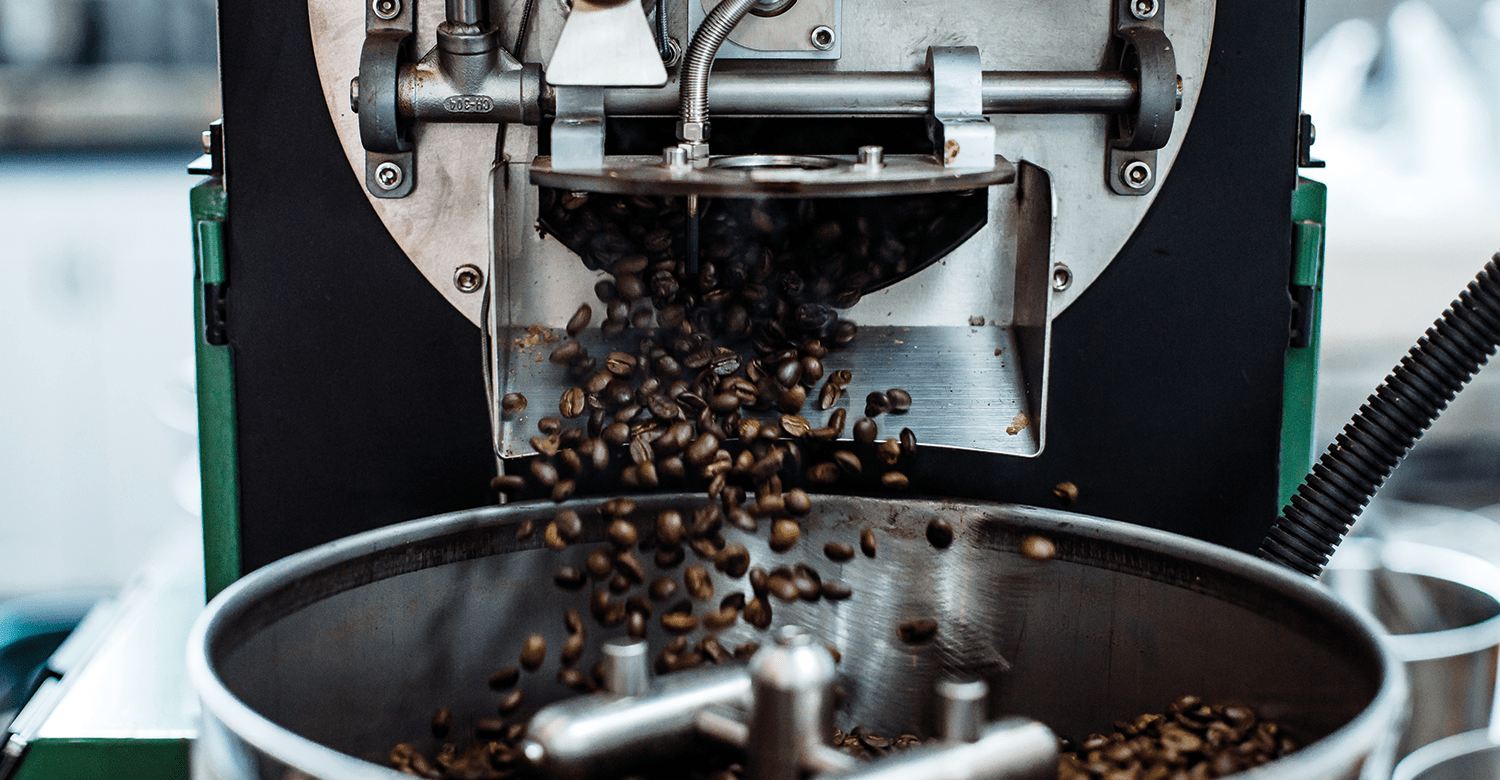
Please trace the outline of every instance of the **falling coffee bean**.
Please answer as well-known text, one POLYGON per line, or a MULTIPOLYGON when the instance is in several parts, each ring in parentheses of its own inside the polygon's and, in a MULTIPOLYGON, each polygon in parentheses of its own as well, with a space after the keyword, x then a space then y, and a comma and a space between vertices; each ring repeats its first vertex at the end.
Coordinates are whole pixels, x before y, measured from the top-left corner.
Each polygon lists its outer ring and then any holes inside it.
POLYGON ((888 438, 876 445, 876 455, 878 460, 885 465, 895 465, 898 460, 901 453, 900 445, 898 440, 894 438, 888 438))
POLYGON ((892 490, 905 490, 909 485, 909 480, 906 475, 898 471, 890 471, 881 475, 881 483, 884 488, 892 490))
POLYGON ((585 568, 593 579, 602 580, 610 576, 614 568, 613 561, 610 555, 603 550, 595 550, 590 553, 585 562, 585 568))
POLYGON ((525 479, 521 475, 509 474, 497 476, 491 479, 491 487, 505 494, 513 494, 525 488, 525 479))
POLYGON ((755 598, 747 603, 743 611, 744 620, 755 628, 763 630, 770 626, 773 618, 771 605, 761 598, 755 598))
POLYGON ((868 417, 862 417, 854 423, 853 430, 853 437, 854 441, 866 444, 873 443, 876 439, 878 435, 878 429, 876 423, 868 417))
POLYGON ((571 591, 580 589, 587 583, 587 578, 584 572, 572 567, 563 567, 554 575, 554 582, 562 589, 571 591))
POLYGON ((783 494, 783 503, 786 511, 794 515, 806 515, 811 509, 811 503, 810 496, 800 488, 795 488, 783 494))
POLYGON ((902 455, 912 455, 916 453, 917 445, 917 440, 913 431, 909 428, 903 428, 899 435, 900 450, 902 455))
POLYGON ((873 529, 865 528, 861 531, 860 538, 860 548, 864 555, 869 558, 875 558, 877 553, 877 541, 873 529))
POLYGON ((583 347, 581 343, 575 340, 566 341, 554 350, 549 357, 549 361, 558 365, 566 365, 579 357, 583 354, 583 347))
POLYGON ((663 628, 670 633, 677 635, 686 634, 696 629, 699 624, 698 618, 690 614, 677 612, 662 614, 660 621, 663 628))
POLYGON ((506 393, 501 400, 501 408, 504 413, 509 414, 517 414, 525 410, 527 406, 527 399, 523 394, 517 393, 506 393))
POLYGON ((551 522, 545 527, 543 536, 545 545, 550 549, 557 550, 563 550, 568 546, 568 542, 562 538, 555 522, 551 522))
POLYGON ((845 583, 838 581, 824 581, 821 586, 821 593, 823 597, 832 601, 843 600, 849 598, 852 594, 852 589, 845 583))
POLYGON ((684 579, 685 589, 689 596, 695 600, 702 601, 712 598, 713 594, 713 585, 712 580, 704 567, 694 563, 684 569, 684 579))
POLYGON ((568 634, 576 634, 585 632, 585 628, 582 617, 576 609, 568 608, 564 613, 564 621, 565 629, 568 634))
POLYGON ((1020 544, 1020 551, 1023 556, 1030 559, 1040 561, 1052 559, 1056 554, 1056 547, 1051 540, 1041 536, 1032 535, 1024 538, 1020 544))
POLYGON ((585 409, 585 393, 580 387, 571 387, 563 393, 559 401, 559 410, 564 418, 573 419, 581 415, 585 409))
POLYGON ((525 641, 519 656, 520 665, 529 671, 535 671, 544 662, 546 654, 546 641, 540 634, 531 634, 525 641))
POLYGON ((897 414, 904 414, 911 408, 912 398, 908 392, 899 388, 890 388, 885 394, 889 407, 889 412, 897 414))
POLYGON ((574 633, 569 635, 563 644, 559 654, 561 663, 565 666, 572 666, 583 654, 585 647, 585 635, 581 633, 574 633))
POLYGON ((720 551, 715 560, 716 568, 731 578, 738 578, 745 575, 750 563, 751 558, 746 546, 739 544, 730 544, 720 551))
POLYGON ((592 317, 592 310, 590 306, 585 303, 574 313, 567 323, 566 330, 569 336, 575 337, 589 325, 592 317))
POLYGON ((944 549, 950 546, 954 538, 954 531, 952 525, 940 518, 933 518, 926 526, 926 536, 930 544, 939 549, 944 549))
POLYGON ((653 580, 648 589, 652 599, 659 601, 663 601, 669 599, 677 593, 678 587, 673 579, 666 577, 659 577, 653 580))
POLYGON ((501 697, 497 708, 500 714, 508 714, 516 710, 522 703, 524 697, 521 689, 513 689, 501 697))
POLYGON ((518 524, 515 536, 518 541, 525 540, 534 534, 535 528, 535 521, 529 518, 518 524))
POLYGON ((648 633, 648 629, 647 616, 642 613, 636 612, 629 612, 626 622, 627 635, 633 638, 641 639, 645 639, 648 633))
POLYGON ((496 691, 505 690, 511 688, 518 682, 520 675, 520 669, 508 666, 501 669, 489 676, 487 681, 490 688, 496 691))
POLYGON ((902 623, 898 626, 897 633, 899 639, 903 642, 909 644, 919 644, 931 640, 938 630, 938 625, 936 621, 930 618, 923 617, 909 620, 902 623))
POLYGON ((769 541, 769 545, 772 550, 779 553, 785 552, 795 547, 800 538, 801 528, 795 521, 781 517, 773 522, 769 541))
POLYGON ((582 520, 574 510, 563 510, 556 515, 554 519, 560 536, 565 540, 570 542, 575 541, 579 538, 582 532, 582 520))
POLYGON ((446 708, 440 708, 434 712, 431 721, 431 731, 434 737, 441 739, 447 735, 452 725, 452 714, 450 710, 446 708))
MULTIPOLYGON (((846 562, 852 559, 854 555, 854 548, 846 543, 830 542, 824 545, 824 553, 830 560, 841 563, 846 562)), ((580 574, 580 586, 582 583, 582 579, 580 574)))
POLYGON ((622 549, 633 547, 639 541, 639 535, 635 525, 623 519, 617 519, 610 523, 607 530, 607 536, 616 546, 622 549))

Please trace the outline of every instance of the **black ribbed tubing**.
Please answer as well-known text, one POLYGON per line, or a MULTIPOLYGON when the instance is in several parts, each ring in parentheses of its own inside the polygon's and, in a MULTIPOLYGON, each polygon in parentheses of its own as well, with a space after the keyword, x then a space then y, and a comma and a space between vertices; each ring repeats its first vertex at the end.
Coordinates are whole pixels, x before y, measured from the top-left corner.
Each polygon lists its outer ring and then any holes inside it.
POLYGON ((1259 556, 1316 578, 1356 517, 1417 440, 1500 345, 1500 256, 1498 252, 1379 386, 1319 460, 1261 543, 1259 556))

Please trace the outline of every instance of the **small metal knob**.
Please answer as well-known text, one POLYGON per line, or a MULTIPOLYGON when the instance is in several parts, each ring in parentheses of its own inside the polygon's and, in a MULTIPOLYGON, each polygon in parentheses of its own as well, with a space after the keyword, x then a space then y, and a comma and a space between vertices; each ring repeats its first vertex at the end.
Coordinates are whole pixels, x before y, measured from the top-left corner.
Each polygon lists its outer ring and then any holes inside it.
POLYGON ((978 741, 986 723, 986 701, 989 687, 982 681, 942 680, 936 688, 940 700, 939 731, 943 740, 950 743, 970 743, 978 741))
POLYGON ((773 635, 774 642, 756 653, 749 665, 754 703, 749 727, 746 768, 748 780, 801 780, 801 768, 832 731, 833 712, 831 690, 836 669, 831 654, 806 631, 797 626, 786 626, 773 635))
POLYGON ((869 145, 859 147, 857 158, 857 162, 859 165, 877 169, 883 166, 883 147, 878 145, 869 145))
POLYGON ((606 642, 603 647, 603 666, 604 688, 610 693, 617 696, 635 696, 643 694, 649 685, 649 671, 647 655, 648 646, 645 640, 617 638, 606 642))

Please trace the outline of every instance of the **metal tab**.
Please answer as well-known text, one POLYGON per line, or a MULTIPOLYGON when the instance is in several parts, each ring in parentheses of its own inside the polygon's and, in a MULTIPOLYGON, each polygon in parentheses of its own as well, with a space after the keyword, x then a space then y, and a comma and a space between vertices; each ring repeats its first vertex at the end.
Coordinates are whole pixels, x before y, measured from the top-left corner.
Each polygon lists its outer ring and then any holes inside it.
POLYGON ((978 47, 929 47, 927 61, 933 84, 932 114, 929 119, 929 130, 936 150, 945 166, 951 168, 979 168, 992 166, 995 152, 996 129, 983 114, 983 72, 978 47))
POLYGON ((604 118, 603 90, 597 87, 561 87, 556 90, 557 115, 551 127, 552 164, 554 168, 565 170, 594 170, 603 168, 605 131, 604 118))
POLYGON ((641 3, 616 0, 574 0, 546 70, 548 82, 556 86, 663 86, 667 80, 667 76, 641 3))

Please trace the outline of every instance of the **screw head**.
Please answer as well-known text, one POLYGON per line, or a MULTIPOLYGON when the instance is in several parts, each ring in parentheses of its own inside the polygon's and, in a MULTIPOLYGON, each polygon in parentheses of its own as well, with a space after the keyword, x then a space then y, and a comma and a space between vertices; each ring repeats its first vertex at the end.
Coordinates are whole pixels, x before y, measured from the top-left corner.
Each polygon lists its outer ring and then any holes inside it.
POLYGON ((1144 21, 1155 17, 1160 9, 1160 4, 1159 0, 1131 0, 1130 7, 1131 13, 1136 19, 1144 21))
POLYGON ((472 293, 480 289, 483 284, 484 278, 483 272, 476 266, 471 264, 465 264, 456 269, 454 277, 454 286, 463 293, 472 293))
POLYGON ((390 162, 384 162, 379 165, 375 172, 375 179, 378 186, 382 189, 388 191, 397 189, 402 183, 404 179, 404 173, 398 164, 390 162))
POLYGON ((376 16, 384 20, 390 20, 395 18, 401 11, 401 4, 400 0, 372 0, 372 10, 376 16))
POLYGON ((350 83, 350 105, 352 113, 358 113, 359 109, 359 96, 360 90, 358 77, 353 77, 350 83))
POLYGON ((829 51, 833 46, 836 39, 833 29, 825 25, 821 25, 814 28, 810 34, 810 41, 812 46, 821 51, 829 51))
POLYGON ((1073 278, 1071 271, 1065 264, 1059 263, 1054 266, 1052 273, 1052 287, 1054 291, 1061 292, 1067 290, 1071 285, 1073 278))
POLYGON ((1134 160, 1122 166, 1120 174, 1121 181, 1129 188, 1137 190, 1143 190, 1149 187, 1153 178, 1152 168, 1146 162, 1139 160, 1134 160))

